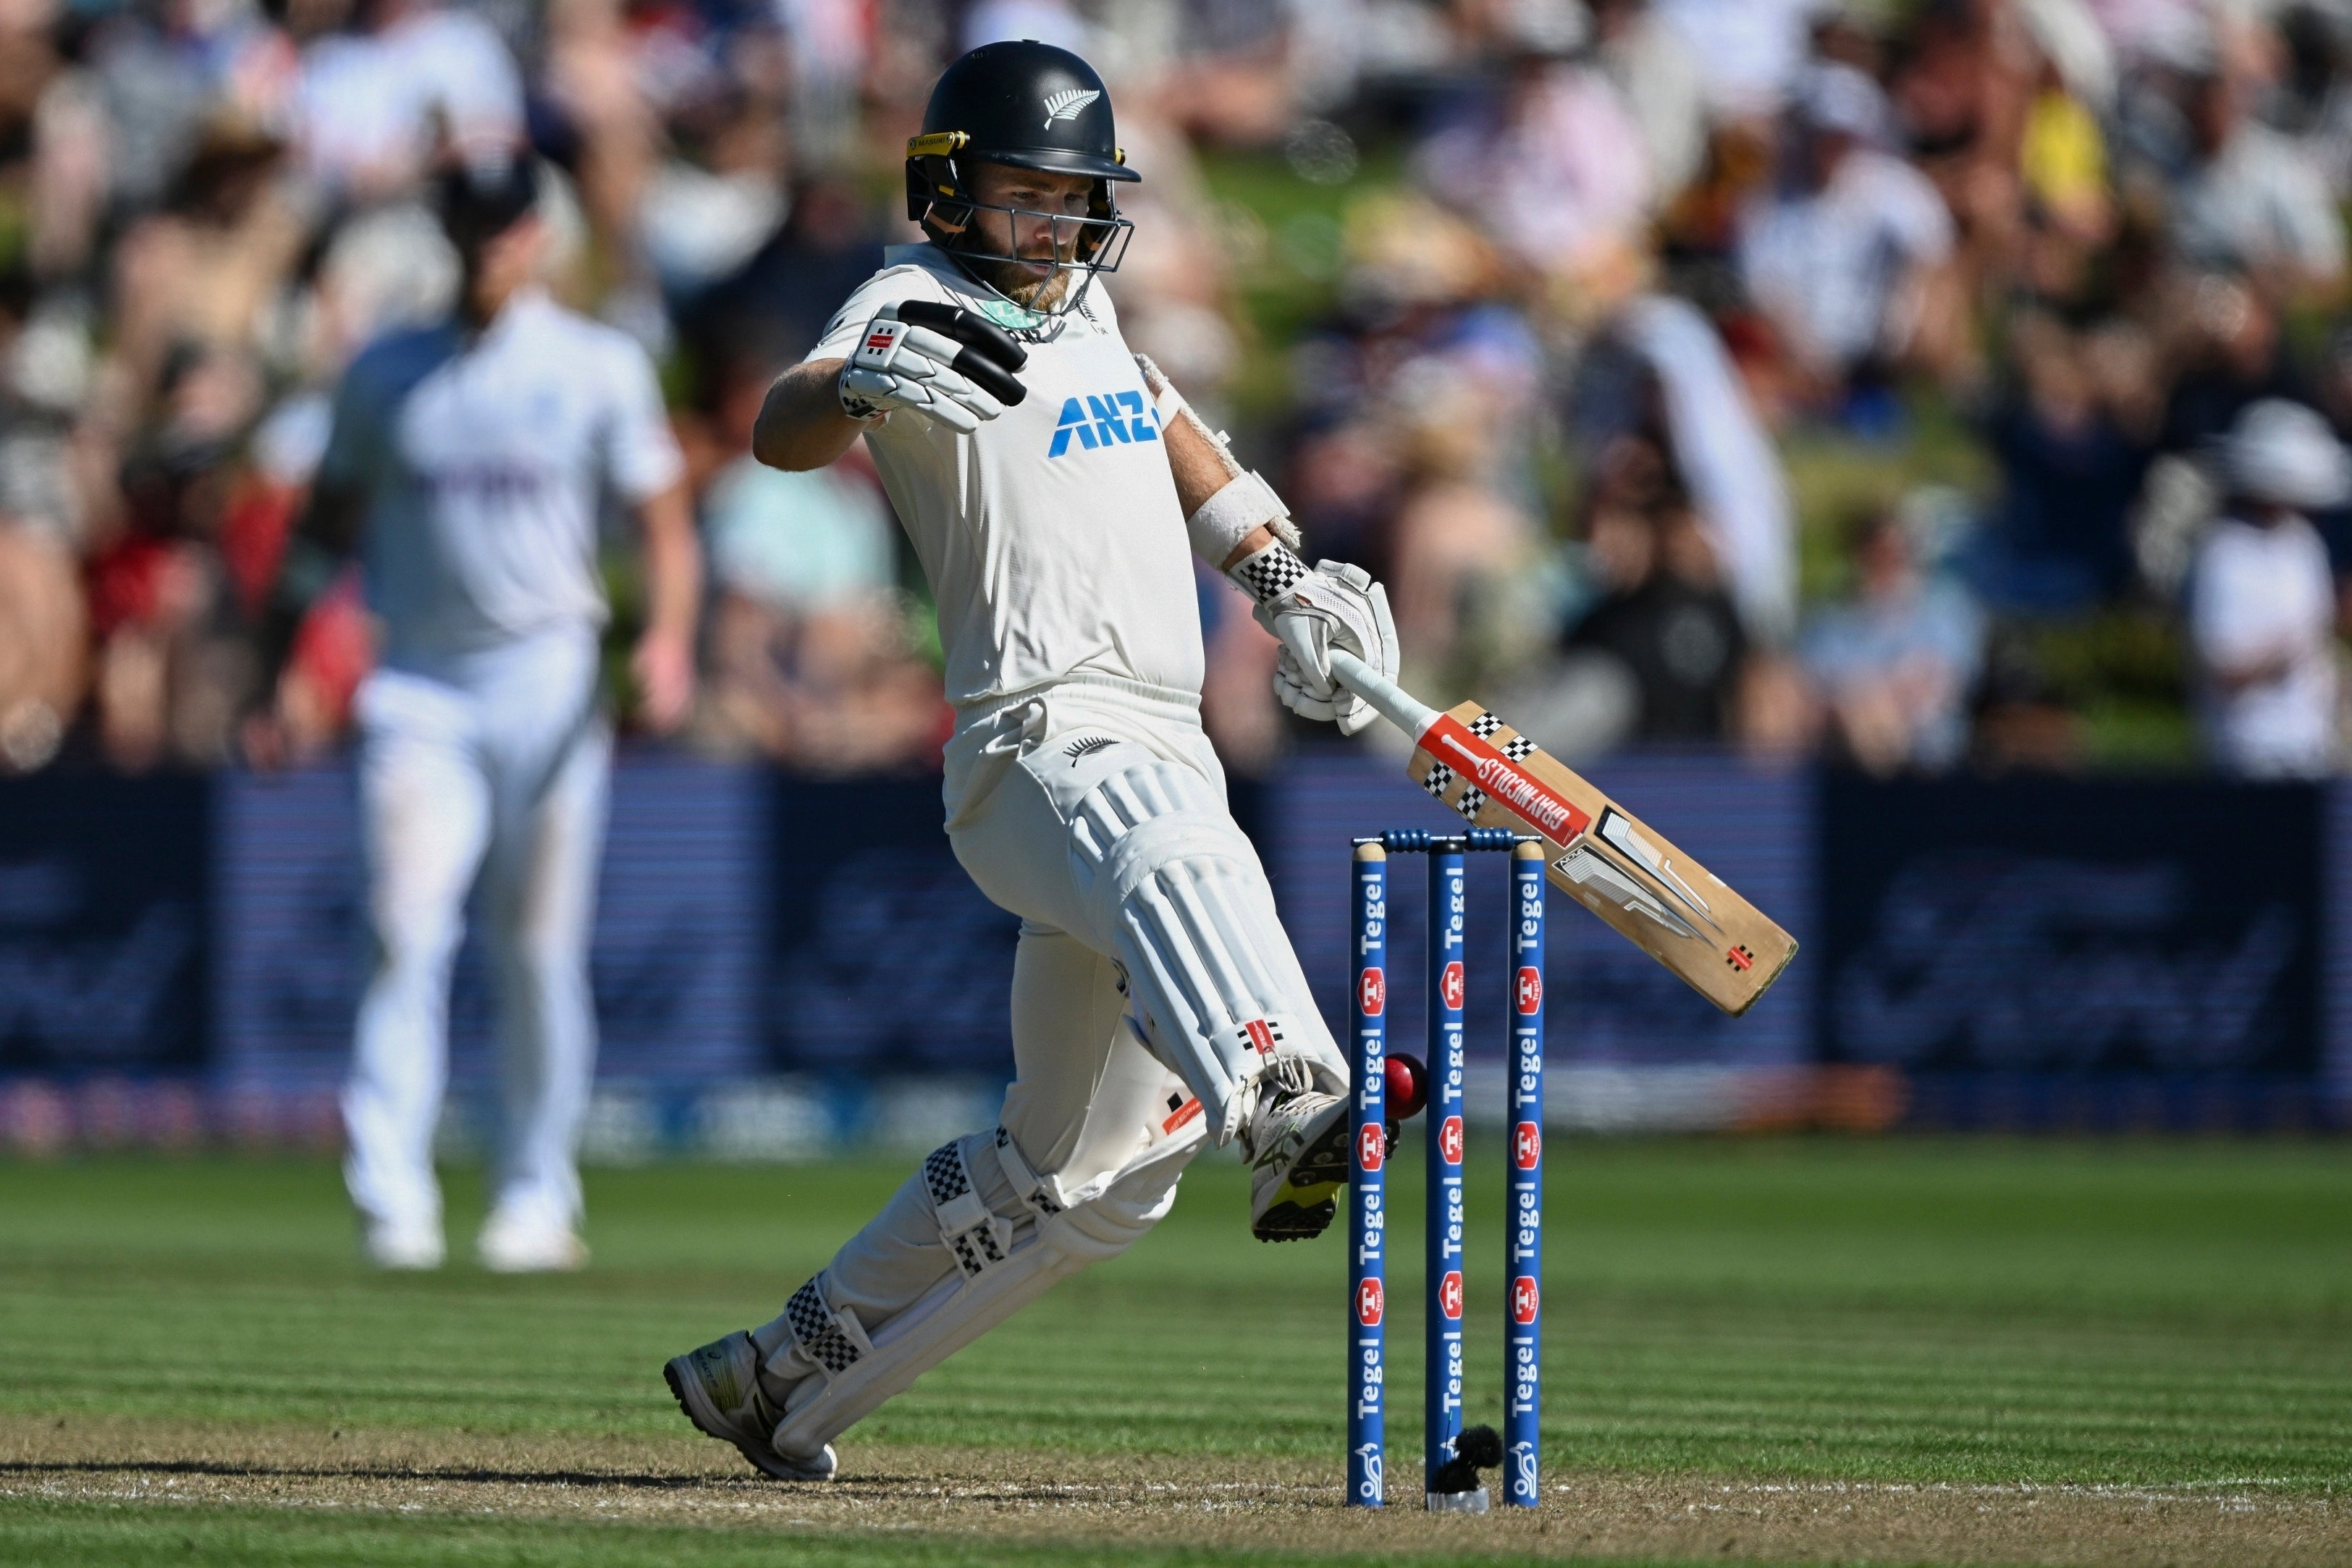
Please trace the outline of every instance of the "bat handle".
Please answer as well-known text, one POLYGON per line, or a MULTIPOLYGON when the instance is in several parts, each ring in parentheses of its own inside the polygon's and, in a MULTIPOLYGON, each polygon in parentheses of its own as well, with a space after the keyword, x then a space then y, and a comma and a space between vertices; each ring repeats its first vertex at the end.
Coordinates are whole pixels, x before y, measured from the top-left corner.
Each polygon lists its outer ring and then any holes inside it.
POLYGON ((1336 680, 1371 705, 1374 710, 1410 737, 1417 742, 1439 716, 1435 710, 1423 704, 1352 655, 1334 647, 1328 652, 1329 667, 1336 680))

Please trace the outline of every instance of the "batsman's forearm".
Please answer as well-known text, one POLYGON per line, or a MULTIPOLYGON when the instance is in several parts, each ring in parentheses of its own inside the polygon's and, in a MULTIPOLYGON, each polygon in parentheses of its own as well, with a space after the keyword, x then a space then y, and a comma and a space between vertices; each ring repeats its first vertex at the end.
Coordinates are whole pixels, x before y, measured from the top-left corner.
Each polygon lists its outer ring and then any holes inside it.
POLYGON ((754 426, 751 452, 762 464, 788 471, 805 471, 823 468, 842 455, 866 427, 843 411, 836 384, 845 360, 835 358, 801 363, 782 374, 769 389, 754 426))
POLYGON ((1207 433, 1187 407, 1179 417, 1167 423, 1162 435, 1180 503, 1188 518, 1239 474, 1238 465, 1207 433))
POLYGON ((1135 358, 1160 424, 1181 507, 1186 516, 1188 537, 1195 553, 1224 573, 1276 542, 1296 552, 1304 542, 1281 500, 1261 478, 1244 469, 1231 451, 1224 437, 1210 428, 1148 356, 1135 358))

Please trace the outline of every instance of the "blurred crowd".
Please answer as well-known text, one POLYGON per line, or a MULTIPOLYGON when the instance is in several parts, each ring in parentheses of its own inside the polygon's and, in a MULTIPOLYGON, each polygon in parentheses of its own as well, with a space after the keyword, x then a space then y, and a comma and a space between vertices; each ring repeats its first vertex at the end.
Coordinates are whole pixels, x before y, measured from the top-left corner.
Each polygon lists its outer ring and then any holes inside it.
MULTIPOLYGON (((695 747, 830 773, 934 766, 946 727, 926 594, 861 447, 820 473, 779 474, 748 455, 760 395, 893 243, 908 242, 899 163, 937 69, 964 47, 1010 36, 1071 47, 1104 70, 1139 186, 1119 193, 1137 236, 1111 288, 1129 333, 1285 491, 1315 553, 1361 561, 1388 583, 1413 688, 1445 701, 1475 693, 1571 761, 1627 745, 1731 746, 1894 773, 2095 762, 2100 693, 2121 689, 2218 768, 2254 776, 2331 773, 2345 752, 2337 625, 2352 604, 2352 327, 2343 326, 2352 153, 2352 0, 0 0, 0 772, 80 758, 125 768, 232 763, 259 682, 258 616, 323 442, 334 378, 371 336, 446 310, 456 266, 418 193, 453 145, 529 142, 551 174, 558 294, 638 337, 662 363, 712 563, 695 747)), ((1237 768, 1265 769, 1298 739, 1266 691, 1274 651, 1233 589, 1202 573, 1211 731, 1237 768)), ((370 654, 365 612, 348 581, 311 613, 293 656, 310 741, 331 744, 370 654)), ((630 539, 616 521, 609 575, 622 630, 635 611, 630 539)))

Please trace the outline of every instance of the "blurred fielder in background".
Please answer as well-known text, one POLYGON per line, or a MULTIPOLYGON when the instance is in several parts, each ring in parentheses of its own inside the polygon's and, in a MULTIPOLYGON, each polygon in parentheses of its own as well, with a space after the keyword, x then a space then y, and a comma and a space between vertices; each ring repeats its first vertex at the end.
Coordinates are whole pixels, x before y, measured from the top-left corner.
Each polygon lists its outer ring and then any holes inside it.
POLYGON ((1191 554, 1227 572, 1282 645, 1276 690, 1296 711, 1356 731, 1373 716, 1330 681, 1328 650, 1339 646, 1392 675, 1397 653, 1383 591, 1358 568, 1301 562, 1285 506, 1127 345, 1096 272, 1116 267, 1128 236, 1111 190, 1130 180, 1101 78, 1079 57, 1042 43, 981 47, 948 68, 908 153, 908 211, 931 243, 898 248, 837 313, 816 348, 770 390, 754 441, 760 459, 788 470, 823 467, 863 435, 937 595, 956 732, 947 750, 944 791, 951 847, 983 893, 1022 919, 1011 1004, 1016 1067, 997 1126, 947 1142, 770 1322, 672 1359, 666 1376, 689 1419, 780 1479, 833 1476, 833 1437, 1071 1272, 1124 1251, 1170 1209, 1181 1173, 1204 1142, 1236 1142, 1253 1174, 1251 1230, 1265 1241, 1312 1237, 1329 1223, 1347 1162, 1347 1068, 1311 997, 1255 850, 1228 811, 1223 770, 1200 724, 1203 649, 1191 554))
MULTIPOLYGON (((596 1037, 585 959, 606 803, 610 732, 598 701, 599 631, 608 615, 597 564, 599 501, 607 489, 633 508, 644 530, 650 615, 633 662, 647 722, 673 728, 691 705, 700 558, 677 451, 651 363, 628 338, 556 305, 537 285, 549 238, 528 157, 498 157, 456 166, 438 182, 440 216, 464 267, 456 318, 379 340, 353 363, 336 395, 331 437, 271 604, 270 669, 281 669, 301 617, 356 550, 381 638, 378 663, 355 699, 373 966, 358 1016, 353 1069, 344 1097, 348 1183, 371 1261, 390 1269, 438 1267, 446 1251, 432 1149, 446 1075, 447 984, 468 892, 480 875, 500 1011, 505 1111, 491 1213, 478 1242, 484 1265, 505 1272, 575 1268, 585 1260, 574 1146, 588 1098, 596 1037)), ((289 726, 273 716, 255 726, 257 757, 282 752, 289 726)))

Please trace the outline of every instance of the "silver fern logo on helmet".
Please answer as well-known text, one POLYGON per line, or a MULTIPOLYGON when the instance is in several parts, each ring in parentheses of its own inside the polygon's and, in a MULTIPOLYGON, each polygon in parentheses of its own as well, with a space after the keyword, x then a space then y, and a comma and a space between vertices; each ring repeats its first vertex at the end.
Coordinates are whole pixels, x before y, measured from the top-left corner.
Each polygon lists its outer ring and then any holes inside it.
POLYGON ((1046 130, 1058 121, 1074 120, 1089 105, 1101 96, 1099 89, 1071 89, 1051 94, 1044 101, 1048 111, 1044 125, 1046 130))

